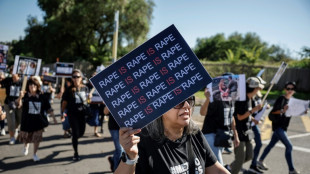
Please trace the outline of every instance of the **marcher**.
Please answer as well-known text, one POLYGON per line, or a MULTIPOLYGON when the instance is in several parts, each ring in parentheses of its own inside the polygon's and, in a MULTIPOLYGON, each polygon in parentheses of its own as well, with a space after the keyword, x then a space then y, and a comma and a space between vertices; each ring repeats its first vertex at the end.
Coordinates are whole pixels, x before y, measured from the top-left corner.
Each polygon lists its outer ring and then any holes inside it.
MULTIPOLYGON (((235 106, 235 110, 234 114, 236 125, 237 130, 240 141, 240 145, 234 148, 235 160, 231 164, 226 166, 226 168, 230 169, 232 174, 238 174, 242 167, 243 163, 244 163, 252 159, 253 155, 253 147, 251 142, 254 137, 253 132, 251 128, 251 124, 253 121, 256 125, 258 122, 253 118, 253 113, 259 111, 261 108, 261 104, 255 104, 254 98, 259 90, 263 89, 264 87, 257 78, 250 77, 247 81, 246 86, 246 101, 236 101, 235 106)), ((258 173, 262 173, 258 168, 257 170, 258 173)))
POLYGON ((2 106, 0 102, 0 126, 1 136, 7 135, 6 134, 6 132, 4 127, 5 125, 6 112, 4 111, 2 106))
POLYGON ((17 107, 15 101, 18 97, 21 89, 22 83, 20 78, 17 74, 13 74, 12 77, 5 78, 5 79, 1 81, 1 87, 4 87, 6 90, 6 97, 4 103, 4 109, 6 113, 7 122, 10 139, 9 144, 15 144, 15 138, 17 137, 18 133, 18 128, 20 124, 22 112, 22 108, 21 107, 17 107))
POLYGON ((125 151, 122 155, 122 160, 115 172, 117 174, 129 174, 131 173, 142 174, 149 173, 147 174, 172 173, 195 173, 194 171, 201 173, 223 173, 227 174, 229 173, 217 160, 201 132, 191 119, 195 98, 191 96, 183 102, 172 108, 160 117, 141 130, 142 129, 121 128, 119 132, 120 136, 120 142, 125 151), (140 136, 135 136, 138 132, 140 136))
POLYGON ((271 114, 275 114, 275 120, 272 121, 272 126, 273 134, 271 139, 269 143, 264 150, 260 158, 259 159, 258 164, 266 168, 268 168, 264 162, 263 163, 264 160, 271 150, 279 140, 285 145, 285 158, 287 162, 289 170, 289 174, 299 174, 300 172, 296 170, 293 164, 292 151, 293 147, 292 144, 288 138, 287 133, 287 129, 289 125, 291 117, 287 115, 286 115, 285 111, 286 112, 288 108, 288 103, 289 99, 293 96, 295 92, 296 84, 295 82, 287 82, 285 85, 284 92, 285 90, 285 95, 278 97, 275 103, 271 112, 271 114))
POLYGON ((43 130, 48 124, 47 118, 45 113, 49 113, 52 115, 54 115, 50 104, 43 94, 41 92, 41 88, 40 84, 36 78, 30 78, 27 83, 26 87, 26 91, 21 91, 18 99, 16 99, 18 106, 22 106, 23 109, 21 125, 21 130, 18 136, 18 140, 24 144, 23 154, 26 155, 28 154, 29 143, 34 143, 34 148, 33 159, 35 162, 40 160, 37 155, 37 151, 40 143, 42 139, 43 130))
POLYGON ((84 135, 86 123, 85 118, 85 112, 84 107, 87 103, 87 95, 89 91, 87 87, 88 86, 83 85, 82 82, 82 74, 80 70, 76 69, 72 73, 73 85, 67 89, 63 95, 62 112, 63 113, 65 113, 65 109, 67 109, 67 114, 72 131, 72 143, 74 151, 73 161, 77 161, 81 159, 78 153, 78 138, 82 137, 84 135))
MULTIPOLYGON (((250 167, 249 171, 253 173, 257 172, 256 170, 257 168, 261 170, 268 170, 268 169, 263 167, 263 166, 257 164, 257 161, 261 147, 262 147, 262 143, 260 129, 258 125, 263 121, 259 120, 261 121, 258 122, 259 124, 254 124, 254 126, 252 126, 252 130, 254 134, 254 136, 255 146, 253 152, 253 158, 250 167)), ((264 105, 263 104, 261 100, 262 95, 260 91, 259 90, 254 98, 255 105, 260 104, 264 105)), ((260 83, 264 85, 267 83, 260 77, 254 77, 252 78, 257 78, 260 82, 260 83)), ((255 117, 258 112, 256 112, 252 114, 255 117)))
MULTIPOLYGON (((64 133, 63 137, 66 138, 70 138, 71 136, 71 130, 69 121, 67 115, 67 109, 65 109, 63 113, 61 109, 59 110, 61 110, 61 115, 62 127, 64 131, 64 133)), ((65 82, 64 87, 60 87, 60 91, 57 95, 56 98, 61 99, 60 103, 60 109, 61 107, 62 107, 63 99, 63 95, 65 91, 69 89, 69 87, 71 87, 73 83, 72 78, 65 78, 65 82)))
MULTIPOLYGON (((56 92, 55 91, 55 90, 52 86, 51 82, 49 82, 43 79, 42 81, 42 85, 41 89, 42 87, 41 91, 42 89, 43 94, 47 100, 48 100, 51 105, 52 103, 52 93, 56 92)), ((56 125, 57 123, 57 121, 55 117, 53 117, 53 120, 56 125)))
POLYGON ((104 110, 104 114, 108 116, 109 116, 108 127, 110 133, 113 140, 114 145, 115 149, 113 155, 113 157, 109 156, 108 158, 110 165, 111 171, 114 172, 118 166, 121 158, 122 152, 124 152, 124 150, 121 145, 119 139, 119 131, 120 127, 119 126, 111 114, 107 107, 105 107, 104 110))
POLYGON ((234 110, 233 101, 227 102, 229 101, 214 101, 210 104, 210 92, 209 92, 206 87, 205 92, 206 99, 205 101, 201 107, 200 112, 201 115, 205 117, 202 129, 202 133, 203 133, 207 141, 213 152, 217 158, 217 159, 223 166, 223 159, 222 157, 223 147, 218 147, 214 145, 216 133, 218 129, 227 130, 233 130, 234 136, 234 147, 238 147, 240 142, 239 140, 237 131, 235 127, 235 121, 233 116, 234 110))

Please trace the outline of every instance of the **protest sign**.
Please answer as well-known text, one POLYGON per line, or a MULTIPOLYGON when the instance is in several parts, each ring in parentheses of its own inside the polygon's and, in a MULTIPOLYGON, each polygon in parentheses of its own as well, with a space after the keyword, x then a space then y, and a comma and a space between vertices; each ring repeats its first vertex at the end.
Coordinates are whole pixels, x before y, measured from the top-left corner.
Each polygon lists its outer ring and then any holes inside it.
POLYGON ((261 69, 257 75, 255 76, 260 77, 262 77, 260 76, 264 73, 265 69, 261 69))
MULTIPOLYGON (((255 116, 255 120, 260 121, 264 115, 265 112, 267 108, 267 103, 265 103, 263 107, 255 116)), ((254 126, 255 124, 253 121, 251 125, 254 126)))
POLYGON ((274 84, 277 84, 279 80, 284 72, 287 66, 288 65, 284 62, 283 61, 275 75, 274 76, 270 83, 271 83, 271 84, 268 89, 264 97, 263 98, 262 102, 263 104, 265 100, 268 95, 274 84))
POLYGON ((5 71, 7 63, 7 55, 9 47, 6 45, 4 45, 0 44, 0 71, 5 71))
POLYGON ((90 103, 93 104, 99 104, 103 103, 103 101, 98 92, 98 91, 93 88, 90 93, 91 93, 92 97, 90 99, 90 103))
POLYGON ((50 68, 48 67, 42 67, 42 75, 48 75, 49 73, 50 68))
POLYGON ((208 84, 207 88, 210 93, 210 100, 211 102, 216 101, 245 101, 246 99, 245 76, 246 75, 242 74, 241 75, 237 75, 221 76, 214 78, 213 77, 212 83, 208 84))
POLYGON ((74 63, 68 63, 60 62, 56 62, 55 75, 59 77, 65 77, 72 76, 72 74, 74 67, 74 63))
POLYGON ((52 83, 56 83, 56 77, 51 76, 47 75, 43 75, 43 81, 51 82, 52 83))
POLYGON ((17 55, 15 57, 13 72, 13 74, 18 74, 28 76, 38 76, 39 74, 41 63, 42 60, 40 59, 28 57, 24 57, 17 55))
POLYGON ((173 24, 166 29, 126 55, 122 58, 95 76, 89 79, 98 92, 120 127, 125 127, 142 128, 154 120, 179 103, 180 103, 212 81, 209 75, 173 24))
POLYGON ((289 117, 292 116, 300 116, 304 115, 307 110, 309 106, 309 99, 308 101, 304 100, 302 100, 291 97, 289 100, 288 104, 288 108, 285 114, 285 115, 289 117))

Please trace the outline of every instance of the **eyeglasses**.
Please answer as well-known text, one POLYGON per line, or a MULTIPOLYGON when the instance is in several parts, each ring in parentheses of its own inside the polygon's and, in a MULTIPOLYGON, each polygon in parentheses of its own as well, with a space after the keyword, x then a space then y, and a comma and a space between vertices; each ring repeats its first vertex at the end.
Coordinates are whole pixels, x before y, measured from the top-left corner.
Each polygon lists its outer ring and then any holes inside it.
POLYGON ((286 88, 286 90, 289 90, 287 91, 292 90, 296 90, 293 88, 286 88))
POLYGON ((82 77, 80 76, 72 76, 73 79, 82 77))
POLYGON ((184 101, 175 106, 174 109, 179 109, 183 108, 185 102, 186 102, 191 106, 189 107, 193 107, 195 104, 195 96, 192 96, 190 97, 184 101))

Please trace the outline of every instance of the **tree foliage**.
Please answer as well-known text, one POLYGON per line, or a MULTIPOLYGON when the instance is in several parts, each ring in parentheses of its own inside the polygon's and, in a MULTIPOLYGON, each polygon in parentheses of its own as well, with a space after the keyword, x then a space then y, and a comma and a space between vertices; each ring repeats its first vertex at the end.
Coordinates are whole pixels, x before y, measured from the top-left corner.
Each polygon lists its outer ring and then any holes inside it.
POLYGON ((31 54, 32 56, 42 58, 45 63, 54 63, 59 56, 60 61, 67 61, 71 62, 80 59, 88 60, 94 64, 102 63, 105 59, 111 57, 111 50, 113 38, 114 26, 114 16, 116 11, 120 10, 119 21, 119 28, 118 47, 122 55, 131 48, 133 48, 145 41, 149 29, 149 25, 152 17, 153 8, 154 4, 152 0, 51 0, 38 0, 38 5, 45 13, 43 22, 40 23, 35 17, 28 16, 28 26, 25 31, 26 35, 24 39, 14 44, 13 54, 31 54))
POLYGON ((275 45, 268 46, 266 42, 261 41, 260 37, 253 33, 246 33, 245 35, 235 32, 226 38, 222 33, 212 36, 208 38, 198 38, 197 43, 194 49, 194 51, 200 60, 207 60, 214 61, 225 60, 231 63, 246 63, 255 64, 258 60, 271 61, 284 61, 291 60, 290 56, 281 48, 275 45))

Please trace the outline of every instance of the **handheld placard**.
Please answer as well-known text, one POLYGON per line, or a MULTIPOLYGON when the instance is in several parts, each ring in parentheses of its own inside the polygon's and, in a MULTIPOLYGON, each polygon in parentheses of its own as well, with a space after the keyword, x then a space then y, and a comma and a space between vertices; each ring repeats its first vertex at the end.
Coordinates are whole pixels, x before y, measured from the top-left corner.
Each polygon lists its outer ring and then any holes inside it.
POLYGON ((263 104, 270 91, 274 85, 275 83, 276 85, 284 72, 287 66, 288 65, 284 62, 283 61, 275 75, 274 76, 270 83, 271 84, 268 89, 262 101, 262 105, 263 104))
POLYGON ((161 32, 117 61, 90 79, 91 82, 96 89, 112 115, 120 127, 125 127, 142 128, 169 110, 189 97, 197 91, 204 87, 212 81, 210 76, 183 38, 174 25, 172 25, 161 32))
POLYGON ((25 91, 28 78, 29 77, 25 76, 24 75, 23 80, 21 91, 25 91))

